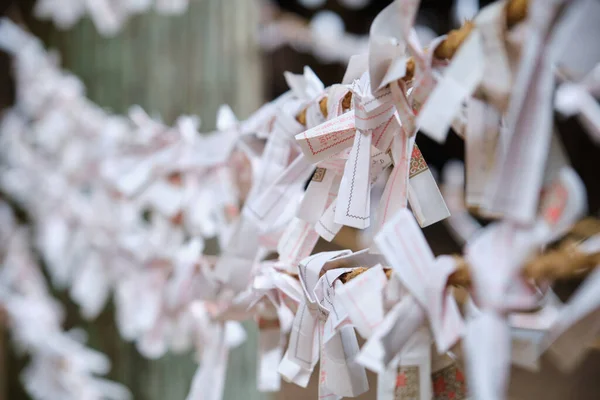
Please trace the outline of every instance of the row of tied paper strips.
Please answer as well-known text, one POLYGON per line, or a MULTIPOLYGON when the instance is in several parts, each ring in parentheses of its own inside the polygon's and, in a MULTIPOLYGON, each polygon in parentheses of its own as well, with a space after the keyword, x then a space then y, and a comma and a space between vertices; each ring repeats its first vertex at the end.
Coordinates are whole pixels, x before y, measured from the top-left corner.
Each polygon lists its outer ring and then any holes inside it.
MULTIPOLYGON (((305 387, 316 364, 320 360, 319 397, 355 396, 367 390, 365 367, 379 374, 377 395, 381 398, 464 398, 465 385, 460 366, 464 361, 471 397, 478 399, 504 399, 511 356, 511 339, 524 350, 513 354, 512 362, 534 368, 540 354, 548 348, 562 366, 573 367, 597 333, 598 277, 594 273, 566 306, 559 303, 545 282, 535 285, 518 277, 525 260, 562 234, 585 212, 585 190, 564 156, 552 125, 553 108, 580 115, 591 135, 597 138, 597 57, 588 45, 597 39, 594 21, 600 15, 598 3, 592 0, 531 2, 528 20, 506 33, 504 3, 494 3, 476 18, 475 27, 451 62, 433 59, 435 41, 425 53, 411 30, 418 3, 396 0, 373 22, 369 54, 352 58, 343 83, 326 89, 308 68, 303 75, 286 74, 291 90, 240 123, 226 107, 219 112, 219 131, 198 136, 198 119, 182 116, 171 129, 134 108, 128 118, 110 115, 85 99, 81 82, 59 70, 56 57, 46 54, 39 42, 5 20, 0 26, 0 46, 14 55, 18 103, 3 117, 1 189, 24 207, 34 227, 31 245, 41 253, 55 285, 68 289, 86 318, 97 316, 113 290, 120 333, 147 356, 158 357, 168 350, 195 349, 201 364, 192 384, 189 399, 221 399, 229 349, 244 340, 238 321, 255 319, 260 327, 258 390, 278 391, 281 377, 305 387), (433 256, 419 228, 449 217, 449 211, 414 140, 418 130, 442 141, 450 125, 466 139, 466 201, 483 213, 504 218, 468 238, 465 254, 473 280, 472 300, 462 315, 445 283, 456 266, 452 258, 433 256), (362 229, 371 226, 375 240, 370 250, 311 254, 319 237, 331 241, 344 225, 362 229), (203 255, 204 239, 216 237, 222 252, 218 259, 203 255), (407 55, 412 56, 416 67, 412 83, 403 82, 407 55), (360 266, 368 271, 347 282, 339 277, 360 266), (552 87, 560 64, 561 80, 554 105, 552 87), (356 332, 367 341, 359 350, 356 332), (392 267, 389 280, 382 266, 392 267), (370 189, 383 186, 382 194, 370 189)), ((90 374, 69 375, 69 370, 91 361, 72 355, 78 361, 43 371, 37 379, 56 392, 34 393, 40 398, 81 399, 90 374)), ((65 345, 58 351, 42 340, 43 330, 31 329, 40 346, 27 349, 62 360, 75 351, 65 345)), ((580 246, 583 253, 600 250, 597 237, 580 246)), ((112 389, 95 396, 121 398, 123 392, 112 389)), ((461 233, 473 230, 462 210, 463 223, 461 233)), ((11 328, 20 316, 8 311, 11 328)), ((459 209, 454 191, 451 207, 459 209)), ((102 372, 89 366, 83 372, 102 372)), ((13 329, 17 341, 23 333, 13 329)))
POLYGON ((37 0, 35 4, 34 15, 38 18, 51 21, 61 29, 69 29, 85 16, 89 16, 100 35, 111 36, 119 32, 125 23, 131 16, 147 12, 153 7, 158 13, 167 15, 176 14, 181 14, 188 10, 189 0, 72 0, 37 0))

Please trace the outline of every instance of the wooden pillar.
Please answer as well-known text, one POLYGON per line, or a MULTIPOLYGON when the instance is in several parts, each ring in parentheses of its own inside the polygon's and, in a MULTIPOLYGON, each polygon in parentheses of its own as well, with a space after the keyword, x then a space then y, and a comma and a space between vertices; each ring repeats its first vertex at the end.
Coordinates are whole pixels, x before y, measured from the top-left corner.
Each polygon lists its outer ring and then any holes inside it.
MULTIPOLYGON (((69 31, 61 32, 48 23, 42 23, 31 18, 31 0, 24 8, 28 26, 52 48, 56 48, 61 54, 63 67, 75 73, 85 84, 89 98, 101 106, 117 113, 125 113, 131 105, 138 104, 152 115, 159 115, 169 125, 181 114, 196 114, 202 118, 201 131, 214 130, 217 110, 221 104, 228 103, 240 119, 245 118, 263 103, 260 54, 256 38, 259 15, 258 2, 246 0, 193 0, 186 15, 179 16, 165 16, 152 13, 134 17, 127 22, 123 30, 115 38, 105 38, 98 34, 90 20, 85 19, 69 31)), ((136 400, 185 400, 196 366, 191 354, 167 356, 160 360, 150 362, 139 355, 132 344, 125 343, 119 338, 114 321, 112 306, 95 321, 84 325, 90 333, 90 345, 110 355, 114 366, 108 377, 128 385, 136 400)), ((241 347, 231 352, 224 398, 254 400, 269 398, 256 390, 257 331, 254 322, 245 323, 249 340, 241 347)))

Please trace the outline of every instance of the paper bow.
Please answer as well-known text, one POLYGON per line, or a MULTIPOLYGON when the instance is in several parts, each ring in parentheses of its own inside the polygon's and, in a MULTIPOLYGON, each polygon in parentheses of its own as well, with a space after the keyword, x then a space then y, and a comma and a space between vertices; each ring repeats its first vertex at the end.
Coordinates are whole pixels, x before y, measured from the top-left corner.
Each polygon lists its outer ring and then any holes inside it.
POLYGON ((433 88, 435 83, 432 72, 433 56, 436 47, 441 43, 444 38, 439 38, 433 41, 427 54, 423 51, 416 32, 413 27, 420 1, 416 0, 396 0, 378 15, 371 26, 369 50, 369 72, 371 80, 373 95, 379 98, 390 95, 390 89, 398 88, 399 80, 406 76, 408 55, 412 55, 413 69, 414 74, 410 101, 402 95, 403 99, 395 98, 396 106, 405 132, 410 138, 416 134, 415 115, 433 88))
POLYGON ((296 215, 301 219, 312 224, 317 224, 321 219, 325 211, 336 197, 339 189, 339 185, 344 168, 346 158, 333 156, 331 159, 323 161, 318 164, 316 169, 301 201, 296 215))
MULTIPOLYGON (((399 133, 394 136, 390 149, 395 166, 386 185, 378 210, 379 226, 383 226, 398 210, 406 207, 408 200, 421 227, 427 226, 446 218, 450 215, 443 198, 431 173, 419 149, 415 144, 415 137, 420 125, 418 117, 422 104, 426 102, 435 85, 433 73, 434 59, 433 55, 437 46, 443 42, 443 37, 433 41, 427 54, 422 49, 412 25, 418 2, 408 1, 398 1, 401 13, 392 13, 388 9, 390 24, 399 25, 407 48, 412 55, 414 66, 414 78, 410 91, 407 83, 400 80, 404 75, 404 71, 393 76, 387 88, 382 88, 377 94, 379 101, 392 101, 395 105, 401 125, 399 133)), ((406 61, 401 59, 402 64, 406 61)))
POLYGON ((344 265, 346 256, 353 255, 348 251, 322 253, 309 257, 300 263, 300 280, 304 290, 305 296, 296 313, 288 347, 278 371, 287 379, 301 386, 306 386, 316 362, 320 359, 319 396, 355 396, 367 390, 366 376, 364 371, 352 360, 358 351, 358 345, 353 328, 341 325, 346 314, 340 303, 335 300, 334 288, 335 280, 350 269, 338 265, 344 265))
MULTIPOLYGON (((342 226, 333 222, 334 210, 332 204, 337 196, 347 157, 346 150, 342 153, 334 155, 317 163, 316 168, 301 201, 296 214, 298 218, 311 224, 319 235, 330 242, 342 226)), ((335 119, 344 112, 342 104, 344 97, 349 93, 347 88, 342 85, 334 85, 327 90, 327 120, 335 119)), ((307 125, 308 123, 308 110, 307 112, 307 125)), ((319 106, 319 113, 322 114, 319 106)))
MULTIPOLYGON (((435 258, 412 214, 408 209, 402 209, 394 217, 381 231, 375 239, 378 248, 400 278, 404 286, 412 295, 419 306, 418 310, 422 313, 421 320, 427 318, 437 346, 438 352, 442 354, 448 351, 463 335, 464 325, 460 312, 450 289, 446 286, 448 278, 455 270, 455 263, 452 258, 443 256, 435 258)), ((408 338, 413 332, 406 329, 403 334, 408 338)), ((402 346, 400 339, 397 345, 402 346)))
POLYGON ((297 202, 293 199, 301 197, 304 183, 310 175, 312 169, 301 154, 296 155, 291 163, 289 161, 296 153, 291 137, 303 129, 301 124, 296 121, 295 116, 302 102, 291 93, 275 101, 277 111, 273 117, 270 134, 260 160, 256 163, 257 167, 253 179, 253 184, 239 219, 233 229, 223 255, 216 267, 218 279, 237 291, 243 290, 249 284, 249 276, 252 264, 256 258, 258 248, 276 249, 284 226, 289 223, 295 213, 297 202))
POLYGON ((388 282, 385 274, 381 265, 375 265, 343 285, 340 281, 336 286, 336 296, 340 301, 348 313, 348 317, 359 334, 366 339, 370 338, 374 331, 383 319, 385 314, 384 299, 384 289, 388 282))
POLYGON ((390 377, 396 378, 402 375, 406 380, 406 372, 410 371, 410 382, 413 386, 420 400, 431 398, 431 337, 427 329, 423 325, 423 317, 418 305, 412 296, 404 296, 399 302, 394 305, 376 327, 367 341, 363 346, 357 358, 357 362, 378 374, 378 389, 382 388, 382 395, 388 391, 390 377))
POLYGON ((369 36, 369 71, 372 88, 374 93, 383 88, 392 81, 402 78, 406 74, 407 49, 410 33, 419 6, 420 0, 396 0, 379 13, 372 24, 369 36))
POLYGON ((316 99, 324 94, 325 89, 324 85, 310 67, 304 66, 303 75, 298 75, 288 72, 284 72, 284 77, 288 85, 297 98, 306 103, 316 99))
POLYGON ((379 139, 385 136, 391 124, 395 121, 394 116, 395 111, 393 105, 374 102, 369 90, 366 73, 359 81, 355 81, 353 88, 354 126, 356 130, 353 143, 340 185, 335 215, 335 222, 340 224, 362 229, 368 227, 370 223, 370 191, 371 145, 380 146, 379 139))
POLYGON ((121 277, 116 291, 117 321, 120 332, 126 339, 135 340, 140 352, 148 357, 160 357, 171 345, 177 350, 189 347, 191 326, 187 323, 189 302, 199 295, 194 290, 198 280, 208 280, 203 271, 194 267, 201 259, 203 244, 201 240, 195 240, 183 245, 179 245, 176 252, 172 253, 170 258, 153 258, 141 264, 146 268, 127 272, 121 277))
MULTIPOLYGON (((377 373, 377 387, 378 399, 382 400, 393 399, 405 389, 411 392, 406 394, 415 395, 415 382, 420 391, 421 383, 419 377, 415 380, 414 372, 416 367, 400 368, 393 364, 387 368, 377 369, 371 361, 380 357, 379 349, 372 346, 374 342, 379 340, 381 330, 395 313, 387 313, 390 307, 389 303, 398 303, 399 290, 405 292, 404 288, 400 288, 397 276, 393 274, 389 282, 380 264, 370 268, 343 285, 339 280, 336 284, 336 295, 348 313, 348 318, 359 334, 367 340, 356 360, 370 369, 375 369, 377 373), (370 354, 365 355, 365 351, 370 354)), ((411 362, 409 355, 412 349, 408 350, 401 359, 406 365, 411 362)), ((422 364, 422 355, 417 353, 413 358, 412 363, 422 364)), ((419 369, 419 374, 426 374, 426 364, 423 369, 419 369)))
POLYGON ((330 259, 342 254, 348 254, 348 251, 322 253, 312 256, 302 261, 299 267, 301 281, 305 296, 298 308, 294 321, 287 350, 279 367, 279 372, 286 379, 304 387, 308 384, 311 373, 319 357, 319 339, 321 328, 321 311, 317 303, 315 296, 312 291, 317 282, 319 273, 324 263, 330 259))
MULTIPOLYGON (((300 155, 294 157, 295 152, 293 146, 292 137, 303 129, 301 124, 296 121, 295 116, 301 103, 295 96, 288 98, 280 104, 280 112, 275 116, 273 127, 262 155, 260 162, 261 167, 254 179, 253 185, 248 197, 247 202, 243 210, 243 214, 264 232, 273 231, 278 219, 295 196, 299 195, 299 187, 308 177, 311 169, 300 155), (294 160, 290 163, 290 158, 294 160)), ((287 214, 289 219, 289 210, 287 214)))
POLYGON ((374 239, 378 248, 395 271, 389 286, 392 303, 383 309, 387 312, 372 330, 368 340, 362 348, 357 361, 379 374, 379 390, 389 395, 390 389, 386 381, 391 376, 409 380, 415 388, 418 398, 423 399, 430 398, 432 393, 430 377, 432 369, 430 348, 431 336, 424 324, 429 320, 429 327, 434 337, 439 354, 443 354, 461 337, 463 329, 462 318, 451 292, 446 286, 447 279, 454 269, 454 261, 444 256, 435 260, 411 212, 403 208, 384 227, 374 239), (399 282, 394 281, 399 276, 399 282))
POLYGON ((538 218, 534 226, 521 226, 507 221, 494 224, 485 228, 480 236, 467 245, 466 258, 470 266, 473 279, 473 292, 482 313, 467 324, 467 334, 464 342, 467 358, 467 369, 474 397, 485 399, 504 399, 507 381, 510 349, 510 333, 507 316, 510 311, 530 308, 536 304, 536 295, 519 274, 525 260, 542 246, 564 233, 585 210, 585 190, 577 175, 569 168, 564 168, 560 173, 558 179, 548 188, 542 203, 538 218))
POLYGON ((280 376, 276 369, 282 360, 287 335, 291 330, 294 317, 294 313, 303 297, 302 289, 299 282, 279 269, 276 262, 264 262, 261 267, 261 272, 254 278, 253 290, 261 292, 266 304, 257 310, 256 317, 259 329, 259 345, 258 390, 271 392, 280 390, 280 376))
MULTIPOLYGON (((115 300, 117 305, 117 325, 122 336, 128 340, 141 338, 154 327, 160 316, 163 292, 167 282, 168 269, 164 268, 157 268, 130 274, 127 278, 123 279, 117 287, 115 300)), ((165 343, 159 343, 155 346, 142 346, 142 350, 149 350, 144 354, 159 356, 166 351, 165 343)))
POLYGON ((298 142, 306 158, 311 162, 316 163, 344 150, 352 144, 352 149, 348 157, 340 186, 335 214, 335 220, 337 224, 361 228, 367 227, 370 222, 369 210, 370 192, 371 145, 373 140, 377 146, 381 138, 392 134, 388 130, 393 120, 394 109, 393 105, 375 102, 368 91, 368 78, 365 73, 360 80, 354 82, 352 89, 353 97, 353 110, 296 136, 298 142), (354 141, 350 142, 353 137, 354 141))
MULTIPOLYGON (((327 241, 331 241, 342 228, 342 224, 337 223, 335 219, 336 211, 338 206, 339 188, 342 177, 341 173, 336 173, 337 167, 328 168, 329 174, 335 174, 330 188, 325 211, 317 223, 315 229, 320 236, 327 241)), ((369 175, 369 181, 371 186, 375 183, 377 179, 391 164, 391 159, 388 154, 373 149, 371 157, 371 169, 369 175)), ((344 162, 348 159, 343 156, 344 162)))

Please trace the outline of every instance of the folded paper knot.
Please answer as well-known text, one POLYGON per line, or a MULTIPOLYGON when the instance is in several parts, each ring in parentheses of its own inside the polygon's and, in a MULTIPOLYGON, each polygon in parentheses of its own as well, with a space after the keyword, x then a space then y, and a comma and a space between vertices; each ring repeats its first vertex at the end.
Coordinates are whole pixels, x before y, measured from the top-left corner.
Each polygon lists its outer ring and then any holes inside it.
POLYGON ((304 298, 301 285, 299 281, 291 277, 288 273, 272 262, 265 262, 261 265, 259 275, 255 276, 253 282, 253 290, 257 295, 255 302, 262 300, 267 300, 275 309, 275 313, 278 318, 278 323, 283 332, 287 333, 290 331, 293 319, 293 314, 297 309, 299 304, 304 298))
POLYGON ((355 128, 366 133, 371 132, 383 124, 387 123, 393 116, 395 112, 393 104, 390 102, 385 103, 381 101, 374 95, 370 92, 370 84, 368 74, 364 73, 360 79, 354 81, 351 86, 351 90, 342 100, 342 107, 345 108, 350 104, 355 113, 355 128))
POLYGON ((299 266, 299 277, 304 293, 304 297, 300 303, 294 319, 287 350, 278 370, 284 378, 301 386, 306 386, 319 357, 320 336, 322 332, 322 325, 326 317, 326 308, 320 309, 314 290, 319 279, 319 275, 325 262, 341 254, 347 254, 347 251, 322 253, 310 257, 302 261, 299 266))
POLYGON ((363 338, 368 339, 384 318, 385 310, 385 289, 388 284, 388 275, 391 275, 391 269, 385 269, 380 265, 376 265, 369 267, 357 267, 341 275, 336 287, 336 295, 343 305, 348 313, 349 320, 363 338))
POLYGON ((336 296, 338 278, 352 269, 358 263, 373 258, 364 252, 354 253, 347 251, 318 253, 302 261, 299 266, 300 278, 305 295, 296 313, 288 347, 279 369, 283 376, 297 384, 305 386, 316 363, 320 359, 320 370, 319 391, 320 395, 333 394, 340 396, 356 396, 368 389, 365 371, 353 360, 358 350, 358 343, 353 328, 345 322, 348 314, 343 305, 336 296))
POLYGON ((395 110, 393 104, 380 102, 369 93, 368 74, 364 73, 360 80, 355 81, 352 88, 352 106, 354 114, 354 138, 352 145, 340 184, 334 219, 336 223, 360 229, 364 229, 370 225, 370 204, 371 172, 373 147, 381 146, 379 142, 383 136, 392 132, 389 128, 394 118, 395 110))
MULTIPOLYGON (((414 55, 413 61, 415 73, 411 88, 404 80, 394 79, 374 94, 381 104, 394 103, 397 114, 391 129, 392 135, 378 137, 381 146, 390 153, 394 163, 394 169, 388 179, 377 213, 379 228, 400 209, 407 207, 408 201, 422 228, 450 216, 448 210, 425 160, 415 142, 416 134, 419 129, 417 118, 421 105, 428 97, 435 84, 433 73, 433 55, 424 53, 413 30, 406 28, 402 38, 410 52, 414 55)), ((441 38, 431 43, 434 47, 441 43, 441 38)), ((403 15, 402 19, 411 17, 403 15)))
POLYGON ((423 316, 427 318, 439 353, 443 353, 449 350, 462 336, 464 329, 464 324, 459 310, 451 291, 447 286, 448 278, 456 269, 455 261, 452 257, 444 256, 435 258, 411 212, 406 209, 402 209, 387 223, 376 237, 376 244, 401 280, 403 285, 411 294, 419 305, 423 316))
POLYGON ((295 312, 303 295, 299 282, 280 270, 276 262, 264 262, 260 264, 259 274, 254 278, 252 291, 256 293, 256 299, 247 308, 248 312, 253 314, 259 329, 259 360, 257 374, 257 383, 259 391, 268 392, 278 391, 280 387, 280 377, 277 368, 283 357, 286 338, 292 327, 295 312))
MULTIPOLYGON (((573 229, 569 232, 567 238, 556 248, 536 256, 524 263, 522 274, 524 278, 539 282, 577 279, 589 275, 600 263, 600 252, 594 251, 590 252, 582 251, 579 247, 579 242, 600 232, 596 218, 587 218, 574 225, 573 229)), ((448 278, 447 285, 459 287, 468 288, 473 284, 469 265, 466 259, 458 255, 454 255, 455 269, 448 278)), ((340 279, 344 284, 357 277, 368 270, 369 268, 359 267, 343 275, 340 279)), ((389 280, 392 269, 386 267, 385 272, 389 280)))
MULTIPOLYGON (((553 281, 568 279, 576 279, 588 275, 600 262, 600 256, 599 252, 584 252, 578 249, 578 243, 568 239, 560 244, 558 248, 550 250, 535 257, 524 263, 522 274, 525 278, 538 282, 553 281)), ((472 280, 467 261, 462 256, 454 256, 456 261, 457 268, 449 277, 448 284, 453 286, 468 287, 472 286, 472 280)))
POLYGON ((372 182, 389 164, 382 156, 378 158, 388 147, 394 132, 394 108, 392 104, 380 101, 369 93, 368 75, 364 73, 361 79, 354 81, 350 91, 343 86, 331 87, 328 103, 334 101, 327 107, 340 115, 327 114, 331 119, 296 136, 297 141, 306 159, 324 170, 318 169, 312 181, 319 184, 325 176, 328 180, 320 185, 310 184, 300 214, 303 219, 319 221, 319 212, 310 213, 307 209, 309 200, 315 200, 315 196, 319 197, 317 209, 329 208, 323 216, 327 221, 320 221, 317 231, 329 241, 343 225, 359 228, 364 228, 370 225, 369 205, 370 201, 370 189, 372 182), (340 179, 336 178, 323 163, 336 158, 343 160, 343 172, 340 179), (327 198, 327 192, 332 188, 337 188, 337 199, 331 204, 327 198), (351 108, 350 112, 343 113, 347 107, 351 108), (378 164, 372 169, 373 164, 378 164))
POLYGON ((290 73, 291 72, 284 72, 284 77, 288 85, 296 97, 305 102, 310 102, 321 96, 325 89, 324 85, 310 67, 305 66, 302 75, 290 73))
POLYGON ((473 281, 472 292, 479 305, 481 313, 469 320, 467 336, 465 340, 469 373, 474 394, 477 398, 494 399, 504 398, 508 379, 510 332, 508 321, 508 315, 510 311, 536 308, 540 295, 522 276, 522 270, 526 261, 542 247, 565 233, 568 229, 585 211, 585 191, 578 176, 569 168, 563 168, 556 179, 545 187, 545 194, 540 206, 535 224, 527 226, 519 225, 506 221, 493 224, 486 227, 483 232, 467 245, 466 256, 473 281), (502 346, 502 351, 496 352, 498 346, 502 346))

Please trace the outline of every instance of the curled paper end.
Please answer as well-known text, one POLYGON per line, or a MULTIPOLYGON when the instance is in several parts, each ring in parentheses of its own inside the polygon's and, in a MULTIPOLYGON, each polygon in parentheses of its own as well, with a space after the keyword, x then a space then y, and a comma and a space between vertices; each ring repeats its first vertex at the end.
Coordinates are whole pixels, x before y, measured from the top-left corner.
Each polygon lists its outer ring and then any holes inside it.
POLYGON ((217 129, 220 131, 225 131, 234 127, 239 123, 233 111, 229 105, 225 104, 220 106, 217 115, 217 129))
POLYGON ((450 160, 444 167, 442 173, 444 180, 444 185, 449 185, 455 187, 461 187, 464 183, 464 173, 465 171, 463 163, 457 160, 450 160))
POLYGON ((242 325, 238 322, 234 321, 227 321, 225 325, 225 340, 229 348, 234 348, 238 347, 246 341, 247 335, 245 330, 242 325))
POLYGON ((350 59, 343 78, 341 83, 344 85, 350 85, 355 80, 360 78, 364 72, 364 71, 368 69, 368 63, 369 61, 368 54, 360 54, 358 55, 353 55, 350 59))
POLYGON ((147 114, 141 106, 137 105, 132 105, 128 111, 128 116, 131 121, 135 124, 139 126, 139 127, 144 126, 145 123, 152 121, 151 117, 147 114))
POLYGON ((307 86, 306 90, 306 94, 308 98, 313 99, 317 97, 323 93, 325 89, 325 87, 323 83, 309 66, 304 66, 303 72, 304 74, 304 78, 306 82, 307 86))
POLYGON ((190 115, 191 116, 179 116, 176 123, 179 129, 186 140, 192 141, 199 136, 198 130, 200 126, 200 121, 199 117, 190 115))
POLYGON ((312 100, 323 93, 325 89, 323 84, 310 67, 306 66, 304 67, 303 75, 296 74, 286 71, 284 73, 284 77, 289 87, 296 97, 304 102, 312 100))
POLYGON ((374 20, 370 29, 369 40, 369 52, 368 61, 369 67, 368 71, 372 90, 376 91, 380 89, 390 82, 402 78, 406 72, 406 47, 405 38, 398 34, 398 23, 399 9, 401 2, 394 1, 378 14, 374 20))
POLYGON ((568 83, 566 83, 559 86, 556 92, 555 101, 555 108, 562 114, 567 117, 577 114, 581 108, 580 100, 584 90, 579 85, 568 83))

